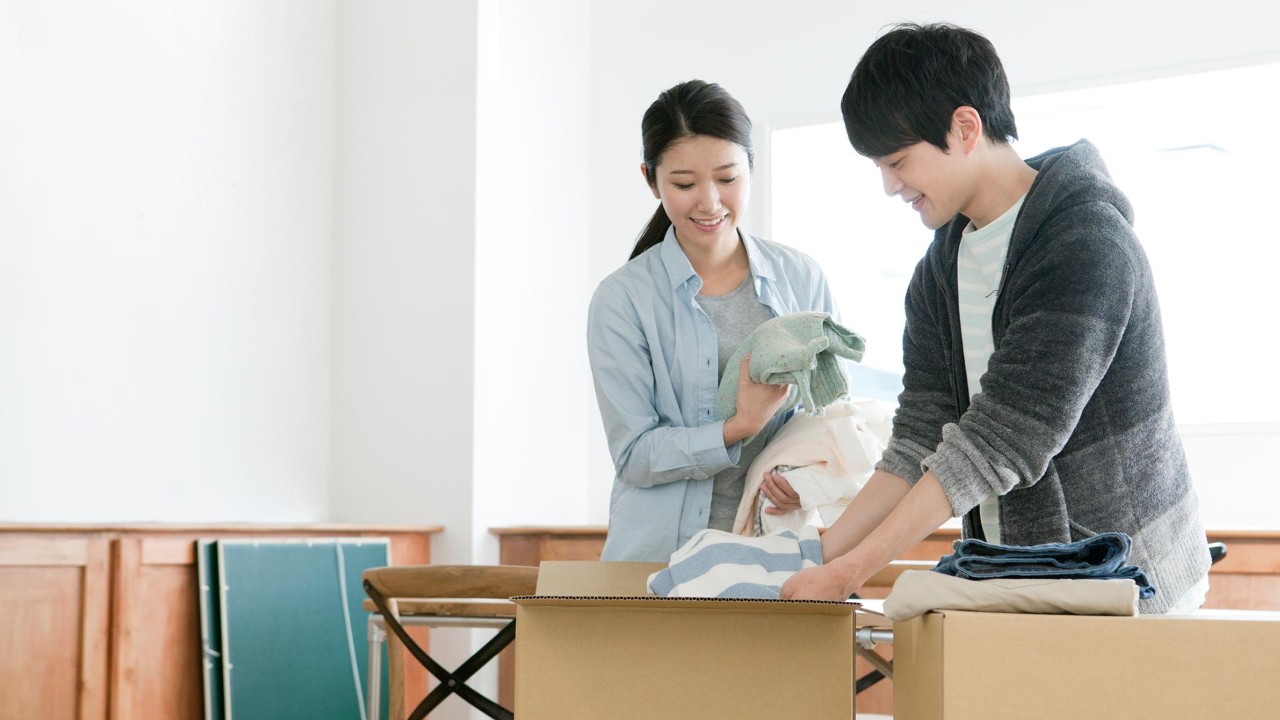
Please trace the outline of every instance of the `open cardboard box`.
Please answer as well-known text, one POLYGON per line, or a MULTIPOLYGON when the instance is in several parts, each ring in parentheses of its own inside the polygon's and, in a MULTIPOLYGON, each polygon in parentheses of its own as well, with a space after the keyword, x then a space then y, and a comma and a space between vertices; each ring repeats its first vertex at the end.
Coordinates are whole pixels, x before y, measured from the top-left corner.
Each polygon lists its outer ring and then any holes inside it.
POLYGON ((663 564, 547 561, 540 566, 537 595, 514 598, 517 608, 515 704, 521 720, 626 720, 632 718, 788 718, 848 720, 854 716, 853 661, 854 603, 768 600, 674 599, 648 596, 647 577, 663 564))
POLYGON ((1280 612, 1204 610, 1190 616, 1112 617, 937 611, 894 625, 894 720, 1025 720, 1029 718, 1124 718, 1266 720, 1280 719, 1280 612))

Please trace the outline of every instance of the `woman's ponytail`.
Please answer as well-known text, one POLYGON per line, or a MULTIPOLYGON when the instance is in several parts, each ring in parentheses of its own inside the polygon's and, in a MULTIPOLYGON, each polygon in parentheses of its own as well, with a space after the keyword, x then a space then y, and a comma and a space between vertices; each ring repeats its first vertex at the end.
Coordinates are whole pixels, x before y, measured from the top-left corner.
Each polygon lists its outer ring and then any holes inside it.
POLYGON ((655 245, 661 243, 672 223, 660 202, 658 207, 639 237, 629 259, 633 259, 655 245))

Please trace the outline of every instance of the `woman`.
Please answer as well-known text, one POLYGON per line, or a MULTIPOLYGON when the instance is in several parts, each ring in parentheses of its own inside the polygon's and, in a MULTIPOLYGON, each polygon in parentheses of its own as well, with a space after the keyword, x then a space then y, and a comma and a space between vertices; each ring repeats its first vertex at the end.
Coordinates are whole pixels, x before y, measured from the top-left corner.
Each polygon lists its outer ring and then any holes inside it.
MULTIPOLYGON (((660 205, 634 247, 630 261, 603 281, 593 295, 588 318, 588 350, 597 395, 616 472, 611 500, 609 532, 602 557, 606 560, 663 562, 699 529, 731 528, 742 493, 744 473, 755 455, 787 417, 777 412, 788 396, 789 386, 754 384, 742 363, 735 416, 722 420, 714 416, 719 382, 728 358, 759 324, 778 315, 803 311, 836 312, 825 277, 812 259, 794 250, 738 231, 748 206, 753 158, 751 123, 741 105, 720 86, 695 80, 679 84, 662 93, 643 116, 643 176, 660 205)), ((788 504, 770 475, 764 492, 782 508, 788 504)))

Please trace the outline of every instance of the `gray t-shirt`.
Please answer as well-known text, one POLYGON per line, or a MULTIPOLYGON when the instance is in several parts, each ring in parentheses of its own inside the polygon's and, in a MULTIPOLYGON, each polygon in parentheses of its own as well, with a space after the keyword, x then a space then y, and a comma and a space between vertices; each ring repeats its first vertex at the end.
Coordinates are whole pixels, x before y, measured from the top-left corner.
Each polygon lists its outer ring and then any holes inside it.
MULTIPOLYGON (((697 295, 697 301, 712 323, 717 333, 720 378, 723 376, 729 359, 747 338, 759 325, 773 317, 772 311, 759 300, 754 290, 753 276, 749 273, 742 284, 730 293, 720 296, 697 295)), ((715 474, 713 481, 713 493, 708 527, 728 531, 732 528, 743 493, 745 473, 765 443, 763 434, 759 434, 750 442, 743 445, 738 464, 715 474)))

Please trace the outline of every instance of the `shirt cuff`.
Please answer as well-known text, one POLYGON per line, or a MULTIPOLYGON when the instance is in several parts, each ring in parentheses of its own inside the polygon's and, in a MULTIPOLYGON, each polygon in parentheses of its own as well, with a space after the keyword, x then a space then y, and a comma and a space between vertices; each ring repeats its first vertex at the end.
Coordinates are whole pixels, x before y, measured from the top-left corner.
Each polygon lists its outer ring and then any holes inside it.
POLYGON ((699 475, 701 479, 709 478, 722 470, 737 464, 740 459, 742 442, 737 442, 727 448, 724 444, 724 420, 697 427, 695 431, 693 445, 698 466, 702 471, 699 475))
POLYGON ((931 454, 932 450, 916 443, 907 440, 892 439, 876 466, 876 470, 882 470, 902 478, 913 486, 923 474, 922 461, 925 457, 931 454))

